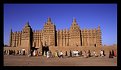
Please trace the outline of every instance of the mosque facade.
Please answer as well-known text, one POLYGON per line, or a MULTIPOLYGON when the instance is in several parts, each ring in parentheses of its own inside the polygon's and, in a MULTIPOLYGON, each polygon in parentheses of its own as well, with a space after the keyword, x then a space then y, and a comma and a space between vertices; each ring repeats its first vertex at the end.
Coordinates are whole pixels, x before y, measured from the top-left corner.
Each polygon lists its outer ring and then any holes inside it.
POLYGON ((64 49, 65 47, 67 51, 68 50, 74 50, 71 48, 74 48, 79 47, 77 48, 86 47, 101 47, 102 45, 101 30, 99 25, 97 28, 91 29, 80 29, 79 25, 77 24, 76 19, 73 19, 72 23, 69 29, 56 30, 56 27, 51 20, 51 18, 48 18, 46 23, 44 24, 44 28, 41 30, 32 30, 31 25, 30 27, 29 22, 27 22, 22 30, 23 31, 19 31, 13 32, 11 28, 10 37, 10 45, 9 49, 12 49, 16 51, 16 53, 20 50, 22 49, 25 50, 25 54, 27 54, 31 53, 32 48, 34 50, 38 49, 37 50, 40 52, 44 51, 43 50, 43 47, 48 46, 49 48, 48 50, 54 51, 58 50, 62 49, 61 50, 65 52, 64 50, 66 50, 64 49))

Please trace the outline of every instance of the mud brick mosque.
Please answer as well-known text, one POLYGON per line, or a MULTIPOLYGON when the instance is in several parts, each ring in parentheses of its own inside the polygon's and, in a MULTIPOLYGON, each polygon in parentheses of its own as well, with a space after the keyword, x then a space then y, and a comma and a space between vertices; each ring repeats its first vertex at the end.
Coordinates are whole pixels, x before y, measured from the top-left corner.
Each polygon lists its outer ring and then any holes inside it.
POLYGON ((70 27, 70 29, 68 29, 56 30, 56 27, 51 20, 51 18, 48 18, 46 23, 44 24, 44 28, 41 30, 32 30, 31 25, 30 27, 29 22, 27 22, 22 30, 23 31, 19 31, 13 32, 11 28, 10 37, 10 47, 4 47, 4 50, 8 51, 9 50, 14 50, 16 54, 19 50, 24 50, 25 54, 33 53, 31 51, 37 50, 38 52, 42 52, 50 50, 52 53, 56 51, 62 51, 64 54, 67 50, 68 54, 70 50, 83 50, 89 48, 87 49, 94 48, 98 48, 102 47, 101 30, 99 25, 97 28, 91 29, 80 29, 79 25, 77 24, 76 19, 73 19, 73 21, 70 27))

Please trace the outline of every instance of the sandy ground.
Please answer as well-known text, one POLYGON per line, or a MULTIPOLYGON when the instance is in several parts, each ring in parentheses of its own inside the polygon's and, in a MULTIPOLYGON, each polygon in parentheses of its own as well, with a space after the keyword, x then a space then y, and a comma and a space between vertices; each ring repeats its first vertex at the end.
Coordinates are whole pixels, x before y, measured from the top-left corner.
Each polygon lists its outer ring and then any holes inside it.
POLYGON ((4 55, 4 66, 117 66, 117 57, 113 58, 108 58, 107 56, 103 57, 92 57, 88 58, 80 57, 68 57, 60 58, 56 57, 52 58, 47 58, 44 56, 37 56, 33 57, 23 56, 18 56, 8 55, 4 55))

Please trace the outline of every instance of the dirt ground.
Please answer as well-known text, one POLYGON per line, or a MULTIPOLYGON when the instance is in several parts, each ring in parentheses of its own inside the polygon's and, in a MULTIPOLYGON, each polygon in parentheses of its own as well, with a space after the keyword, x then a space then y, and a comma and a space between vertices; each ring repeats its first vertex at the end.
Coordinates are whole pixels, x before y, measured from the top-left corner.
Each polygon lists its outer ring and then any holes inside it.
POLYGON ((35 56, 31 57, 25 56, 20 56, 8 55, 4 55, 4 66, 117 66, 117 57, 111 58, 106 57, 108 56, 102 57, 92 57, 88 58, 80 57, 68 57, 60 58, 56 57, 52 58, 47 58, 44 56, 35 56))

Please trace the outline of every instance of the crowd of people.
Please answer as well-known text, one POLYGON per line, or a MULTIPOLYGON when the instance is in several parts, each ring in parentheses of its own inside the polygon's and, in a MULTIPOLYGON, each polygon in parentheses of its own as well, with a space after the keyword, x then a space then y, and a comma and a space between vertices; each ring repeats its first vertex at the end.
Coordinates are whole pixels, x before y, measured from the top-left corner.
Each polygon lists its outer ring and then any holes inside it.
POLYGON ((112 50, 113 51, 109 51, 109 58, 112 58, 117 57, 116 51, 112 50))
MULTIPOLYGON (((71 49, 69 53, 68 54, 66 50, 65 54, 61 51, 57 51, 53 53, 51 51, 47 51, 47 54, 45 55, 47 58, 56 57, 63 58, 67 56, 68 57, 74 57, 78 56, 86 58, 93 57, 101 57, 108 56, 108 54, 106 55, 104 50, 99 50, 101 51, 97 52, 94 50, 92 52, 89 50, 85 51, 84 49, 84 51, 80 51, 76 50, 77 51, 71 51, 71 49)), ((116 51, 113 50, 109 52, 109 58, 117 57, 116 51)))
MULTIPOLYGON (((106 52, 103 50, 98 51, 98 52, 94 50, 92 51, 88 50, 78 51, 79 50, 74 51, 76 50, 72 51, 71 50, 67 52, 66 50, 64 55, 64 52, 60 51, 55 50, 57 51, 54 52, 51 52, 50 50, 46 52, 44 52, 43 56, 46 56, 47 58, 56 57, 62 58, 67 57, 74 57, 78 56, 86 58, 93 57, 100 57, 109 56, 109 58, 113 58, 118 56, 117 55, 116 50, 111 50, 109 51, 109 55, 104 53, 106 52)), ((22 51, 17 51, 17 53, 14 52, 16 51, 10 50, 8 51, 4 51, 5 56, 6 54, 9 55, 18 55, 16 54, 21 55, 25 55, 24 50, 22 51)), ((32 54, 27 55, 29 56, 40 56, 41 53, 36 50, 32 52, 32 54)))
POLYGON ((12 50, 4 50, 4 53, 3 51, 4 55, 25 55, 25 50, 16 50, 18 51, 12 50))

